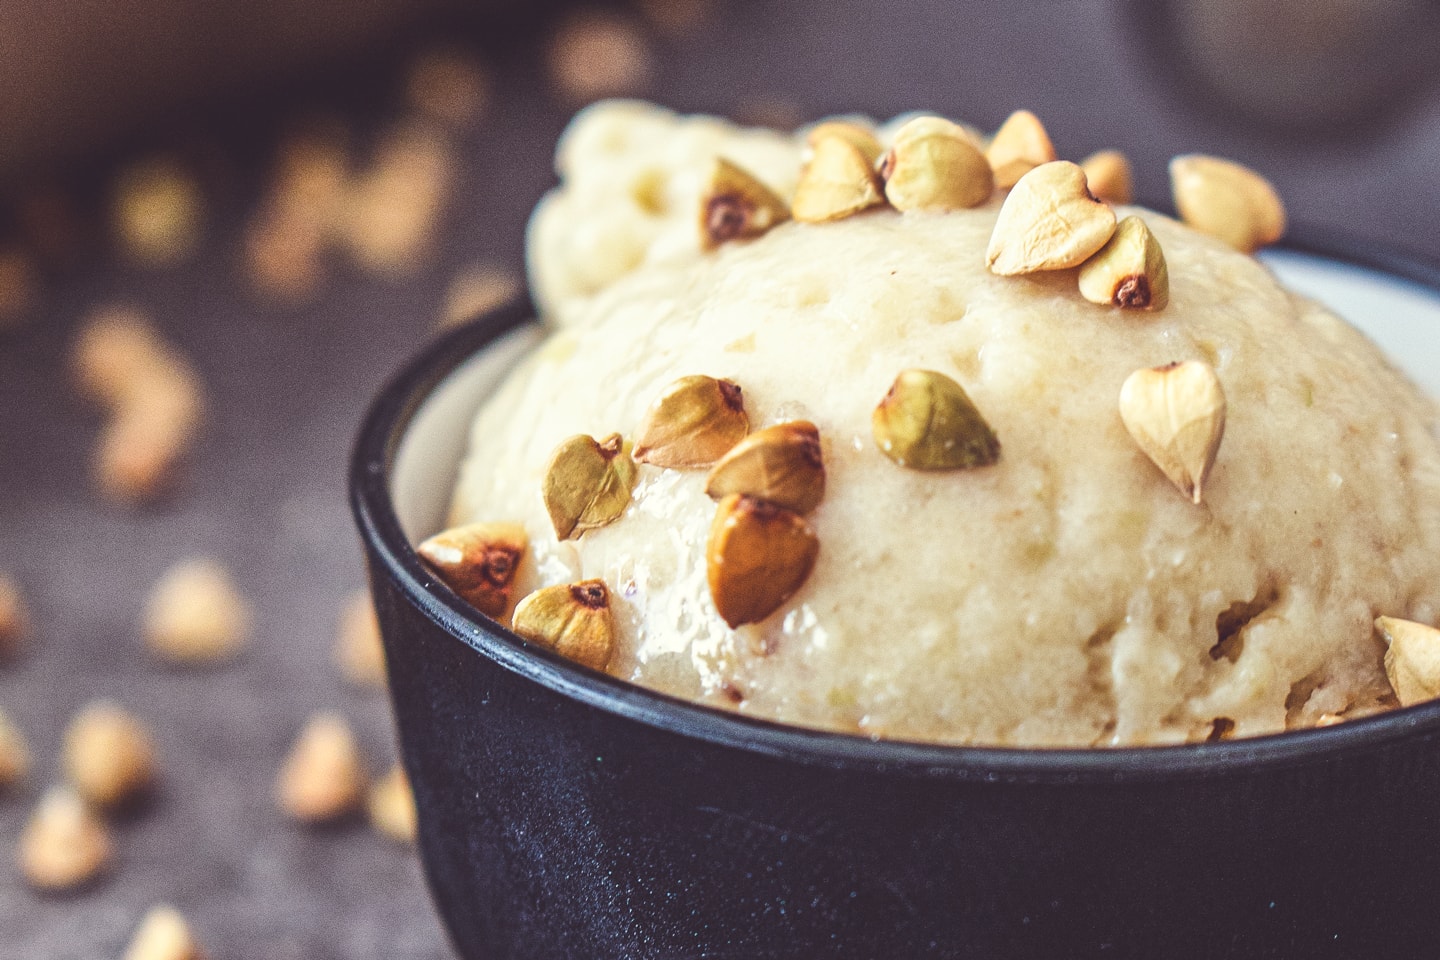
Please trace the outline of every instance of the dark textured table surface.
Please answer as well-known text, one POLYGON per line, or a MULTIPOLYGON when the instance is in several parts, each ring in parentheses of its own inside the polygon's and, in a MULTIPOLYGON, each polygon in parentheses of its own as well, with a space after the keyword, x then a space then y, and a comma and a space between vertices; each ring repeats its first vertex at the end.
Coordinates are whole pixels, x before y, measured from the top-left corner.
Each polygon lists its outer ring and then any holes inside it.
MULTIPOLYGON (((262 150, 238 151, 231 191, 214 205, 211 229, 196 260, 174 270, 142 272, 100 255, 51 284, 41 307, 21 328, 0 332, 0 565, 23 584, 37 626, 30 654, 0 669, 0 704, 27 733, 37 762, 28 784, 0 801, 0 959, 118 957, 139 915, 155 901, 173 901, 189 916, 213 958, 434 958, 450 956, 412 852, 354 822, 314 831, 286 823, 271 799, 277 764, 305 716, 316 708, 336 708, 352 720, 377 774, 392 758, 390 719, 382 694, 360 694, 340 681, 329 659, 337 608, 363 576, 343 491, 347 448, 366 401, 391 370, 431 334, 449 276, 477 258, 519 265, 527 210, 551 181, 549 153, 570 109, 548 92, 531 38, 479 37, 496 54, 496 98, 489 116, 462 143, 463 173, 445 220, 443 253, 409 283, 382 283, 342 267, 313 306, 284 311, 256 305, 237 271, 238 222, 259 188, 262 150), (92 490, 88 457, 101 416, 68 387, 63 369, 66 342, 87 307, 115 301, 138 303, 197 361, 215 407, 178 496, 138 513, 106 504, 92 490), (40 790, 55 778, 60 731, 77 706, 96 696, 114 696, 155 726, 164 778, 153 801, 117 826, 118 862, 108 879, 76 895, 41 898, 19 881, 12 846, 40 790), (197 553, 225 558, 257 613, 254 641, 235 662, 197 670, 161 669, 141 651, 138 621, 146 590, 170 562, 197 553)), ((1440 257, 1440 95, 1433 83, 1379 124, 1281 138, 1231 122, 1162 80, 1168 56, 1130 20, 1129 5, 1057 0, 1024 5, 931 0, 724 4, 701 33, 654 42, 659 65, 648 92, 679 108, 731 112, 782 99, 808 118, 843 109, 880 114, 925 107, 992 127, 1013 107, 1031 107, 1046 121, 1063 155, 1076 157, 1108 145, 1124 147, 1136 165, 1141 196, 1166 196, 1165 160, 1194 149, 1237 156, 1272 175, 1296 220, 1440 257)), ((389 107, 386 93, 353 97, 348 108, 375 117, 389 107)), ((291 109, 278 103, 247 107, 261 118, 291 109)))

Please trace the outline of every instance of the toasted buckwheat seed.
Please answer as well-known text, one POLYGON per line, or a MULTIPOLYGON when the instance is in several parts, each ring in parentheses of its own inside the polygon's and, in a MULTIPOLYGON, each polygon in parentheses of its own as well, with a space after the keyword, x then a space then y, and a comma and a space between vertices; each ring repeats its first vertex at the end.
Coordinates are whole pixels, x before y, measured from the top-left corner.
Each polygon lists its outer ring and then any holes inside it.
POLYGON ((1090 191, 1098 198, 1112 204, 1130 204, 1133 199, 1132 174, 1129 162, 1123 153, 1115 150, 1104 150, 1091 155, 1079 164, 1086 175, 1090 191))
POLYGON ((414 797, 408 780, 402 767, 397 764, 370 789, 367 805, 371 825, 378 831, 398 841, 410 843, 415 842, 417 831, 417 815, 414 797))
POLYGON ((1169 292, 1167 263, 1159 243, 1143 220, 1137 216, 1130 216, 1119 222, 1114 234, 1104 247, 1081 266, 1078 276, 1079 290, 1086 299, 1097 304, 1155 311, 1163 309, 1168 303, 1169 292))
POLYGON ((45 793, 21 833, 18 846, 18 861, 22 874, 33 887, 47 891, 58 891, 76 888, 95 878, 108 868, 112 857, 112 845, 107 827, 86 805, 82 798, 70 788, 56 786, 45 793))
POLYGON ((1151 369, 1133 371, 1121 387, 1119 410, 1123 423, 1140 449, 1185 496, 1198 506, 1202 501, 1203 486, 1213 465, 1223 436, 1226 416, 1226 398, 1214 369, 1200 361, 1188 361, 1151 369))
POLYGON ((30 618, 19 588, 15 581, 4 574, 0 574, 0 659, 5 659, 13 656, 20 652, 28 641, 30 630, 30 618))
POLYGON ((1426 624, 1403 619, 1382 616, 1375 621, 1375 626, 1387 644, 1384 665, 1387 677, 1400 703, 1407 706, 1433 699, 1440 695, 1440 630, 1426 624))
POLYGON ((724 158, 716 158, 701 196, 699 223, 702 249, 713 249, 727 242, 754 238, 763 234, 779 223, 789 219, 790 211, 782 198, 752 174, 724 158))
POLYGON ((509 610, 514 582, 528 546, 528 538, 522 525, 507 523, 474 523, 446 530, 429 538, 417 547, 417 552, 456 593, 487 616, 501 619, 509 610))
POLYGON ((602 580, 593 579, 577 583, 546 587, 529 594, 516 607, 512 627, 515 633, 592 669, 604 670, 613 654, 615 642, 615 626, 609 590, 602 580))
POLYGON ((151 590, 145 611, 144 637, 150 651, 163 659, 177 663, 197 664, 223 659, 235 653, 247 639, 252 619, 249 606, 236 590, 226 569, 217 561, 202 558, 183 561, 170 568, 151 590))
POLYGON ((1011 114, 994 135, 986 151, 986 156, 994 173, 995 185, 1002 190, 1012 187, 1030 170, 1057 159, 1056 151, 1042 123, 1032 112, 1021 110, 1011 114))
POLYGON ((1056 161, 1033 168, 1016 182, 1001 208, 987 249, 986 262, 992 273, 1007 276, 1078 266, 1103 247, 1116 230, 1116 216, 1111 208, 1091 195, 1086 186, 1085 175, 1077 165, 1064 161, 1056 161))
POLYGON ((156 752, 149 729, 115 702, 103 700, 89 704, 74 716, 65 732, 62 751, 62 763, 67 779, 87 802, 97 808, 112 808, 131 800, 148 789, 154 780, 157 766, 156 752))
POLYGON ((748 418, 744 409, 742 389, 732 381, 700 375, 681 377, 669 385, 647 410, 636 433, 633 454, 635 460, 661 467, 684 469, 708 466, 720 458, 748 433, 748 418))
POLYGON ((598 440, 580 433, 563 441, 553 451, 542 482, 542 497, 557 537, 563 540, 609 524, 620 518, 629 504, 638 473, 628 445, 618 433, 598 440))
POLYGON ((1248 253, 1279 240, 1286 228, 1286 209, 1273 186, 1255 171, 1232 161, 1201 155, 1176 156, 1170 163, 1172 190, 1177 209, 1183 221, 1198 230, 1216 237, 1238 250, 1248 253))
POLYGON ((323 257, 328 245, 338 238, 350 179, 349 161, 345 133, 337 123, 321 123, 294 135, 281 146, 268 194, 246 230, 244 253, 250 281, 259 295, 285 303, 299 303, 314 297, 326 273, 323 257))
POLYGON ((151 908, 142 919, 135 931, 122 960, 203 960, 204 954, 183 917, 175 908, 167 904, 161 904, 151 908))
POLYGON ((863 149, 846 136, 830 134, 815 139, 813 155, 803 169, 791 206, 791 213, 798 222, 821 223, 843 219, 885 203, 884 188, 872 162, 863 149))
POLYGON ((386 666, 378 620, 368 591, 361 590, 354 593, 345 601, 340 613, 333 653, 334 661, 345 680, 359 687, 382 689, 386 683, 386 666))
POLYGON ((872 413, 872 435, 881 452, 902 467, 919 470, 956 470, 990 466, 1000 457, 1000 443, 993 430, 960 384, 942 373, 910 368, 898 374, 885 396, 872 413))
POLYGON ((825 485, 825 473, 818 429, 809 421, 789 421, 765 428, 744 438, 713 466, 706 480, 706 494, 717 500, 734 493, 741 493, 782 506, 803 515, 814 509, 822 501, 825 485))
POLYGON ((860 123, 843 120, 828 120, 811 127, 806 133, 806 147, 812 157, 818 143, 826 137, 835 136, 847 141, 857 148, 872 166, 878 163, 884 151, 883 146, 871 128, 860 123))
POLYGON ((721 618, 732 628, 761 621, 775 612, 803 585, 813 569, 819 550, 819 540, 810 525, 796 512, 743 494, 731 494, 720 501, 707 541, 707 579, 711 597, 721 618))
POLYGON ((169 486, 198 429, 205 407, 199 378, 190 363, 164 341, 144 317, 131 309, 111 307, 95 310, 85 324, 74 346, 72 361, 78 382, 85 391, 109 408, 111 419, 102 432, 96 452, 96 478, 103 492, 115 499, 130 503, 153 498, 169 486))
POLYGON ((277 783, 277 794, 280 807, 286 814, 301 822, 318 823, 336 819, 356 811, 364 798, 366 778, 358 747, 347 723, 340 715, 328 711, 312 715, 299 735, 283 765, 277 783))
POLYGON ((897 131, 892 145, 880 166, 886 197, 893 206, 902 211, 915 210, 947 211, 974 207, 989 200, 994 191, 993 173, 985 157, 964 128, 940 117, 924 116, 909 121, 897 131))

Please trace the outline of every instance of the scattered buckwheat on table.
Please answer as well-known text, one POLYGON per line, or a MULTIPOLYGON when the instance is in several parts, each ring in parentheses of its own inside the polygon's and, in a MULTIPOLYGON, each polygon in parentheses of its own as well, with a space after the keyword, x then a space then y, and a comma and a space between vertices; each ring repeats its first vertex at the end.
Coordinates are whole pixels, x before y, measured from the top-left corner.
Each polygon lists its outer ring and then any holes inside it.
POLYGON ((111 417, 102 431, 95 455, 96 479, 102 491, 114 500, 130 503, 152 500, 172 486, 179 466, 196 436, 205 407, 201 382, 191 363, 163 338, 139 311, 123 307, 103 307, 91 312, 74 345, 72 363, 81 388, 108 409, 111 417))
POLYGON ((31 885, 41 890, 56 891, 76 888, 97 877, 108 868, 114 854, 108 828, 89 808, 79 794, 69 787, 55 786, 43 796, 21 834, 18 847, 18 861, 22 874, 31 885))
POLYGON ((160 658, 174 663, 197 664, 222 660, 234 654, 247 640, 252 618, 249 605, 237 591, 226 568, 216 560, 200 558, 183 561, 170 568, 152 589, 145 610, 144 637, 148 649, 160 658))
POLYGON ((356 811, 364 798, 366 778, 358 747, 352 732, 343 717, 330 711, 313 714, 297 739, 280 772, 277 784, 277 799, 282 810, 296 820, 312 823, 334 820, 356 811))

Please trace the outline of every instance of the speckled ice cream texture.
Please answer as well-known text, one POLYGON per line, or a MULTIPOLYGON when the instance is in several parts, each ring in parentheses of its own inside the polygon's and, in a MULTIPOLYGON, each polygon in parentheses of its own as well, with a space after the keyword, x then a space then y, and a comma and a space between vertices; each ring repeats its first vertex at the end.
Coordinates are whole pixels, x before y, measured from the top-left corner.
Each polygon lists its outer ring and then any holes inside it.
POLYGON ((582 115, 561 146, 562 186, 540 208, 531 235, 532 268, 544 300, 565 322, 478 414, 454 503, 453 520, 519 520, 532 538, 517 590, 599 576, 611 586, 621 635, 612 673, 671 693, 732 707, 727 688, 745 697, 735 709, 751 715, 881 737, 981 744, 1082 746, 1203 740, 1222 717, 1244 736, 1313 723, 1322 713, 1369 712, 1390 698, 1371 621, 1378 613, 1433 622, 1440 609, 1440 458, 1435 409, 1364 337, 1318 305, 1284 291, 1260 263, 1151 211, 1134 208, 1159 238, 1169 262, 1171 305, 1155 314, 1093 306, 1078 295, 1074 270, 1007 279, 988 273, 983 258, 999 206, 932 215, 875 211, 830 225, 784 224, 759 239, 701 255, 694 237, 695 164, 759 144, 751 166, 783 193, 792 190, 801 148, 791 139, 619 104, 582 115), (706 586, 705 543, 716 505, 703 493, 705 473, 642 466, 633 502, 618 522, 558 543, 538 492, 551 449, 573 433, 632 435, 646 407, 670 381, 693 373, 728 378, 741 385, 752 428, 803 417, 820 427, 827 472, 826 499, 809 518, 822 543, 817 567, 801 591, 765 622, 731 630, 717 616, 706 586), (1213 364, 1229 400, 1227 428, 1201 507, 1188 502, 1138 450, 1116 412, 1119 387, 1133 370, 1191 358, 1213 364), (939 474, 905 470, 880 454, 871 436, 871 412, 902 368, 938 369, 962 383, 1001 439, 1003 455, 993 467, 939 474), (587 248, 556 241, 556 210, 580 233, 631 217, 622 233, 645 238, 623 268, 582 284, 587 248), (645 203, 614 200, 642 172, 653 192, 645 203), (707 132, 682 148, 687 123, 707 132))

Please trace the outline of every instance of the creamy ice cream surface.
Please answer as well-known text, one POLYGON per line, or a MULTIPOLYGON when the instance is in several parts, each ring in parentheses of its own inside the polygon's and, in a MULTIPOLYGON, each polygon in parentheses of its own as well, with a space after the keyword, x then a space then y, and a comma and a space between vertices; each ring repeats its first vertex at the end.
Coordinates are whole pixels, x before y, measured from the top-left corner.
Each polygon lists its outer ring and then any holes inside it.
POLYGON ((1003 278, 987 270, 985 254, 1003 199, 940 214, 879 208, 829 224, 783 222, 758 238, 702 251, 695 216, 705 166, 723 154, 788 198, 798 177, 802 140, 616 103, 582 114, 560 146, 562 184, 536 211, 529 256, 539 299, 561 324, 476 416, 451 520, 520 523, 529 539, 514 593, 597 577, 609 586, 618 634, 608 672, 669 693, 776 720, 888 738, 999 745, 1078 746, 1182 742, 1313 725, 1322 715, 1355 716, 1394 703, 1372 622, 1378 614, 1430 622, 1440 613, 1440 460, 1435 408, 1364 337, 1320 306, 1284 290, 1257 260, 1144 208, 1117 208, 1146 222, 1168 260, 1169 305, 1154 312, 1098 306, 1078 296, 1073 268, 1003 278), (731 629, 718 614, 707 583, 707 545, 717 505, 705 492, 706 470, 640 465, 631 501, 616 521, 560 541, 540 493, 553 450, 573 434, 633 436, 652 402, 676 379, 698 373, 739 384, 751 430, 803 418, 819 428, 825 475, 824 499, 806 518, 821 544, 814 569, 797 592, 765 619, 731 629), (1192 359, 1213 367, 1228 402, 1223 437, 1200 504, 1188 500, 1138 447, 1116 409, 1122 385, 1133 371, 1192 359), (997 462, 971 469, 928 471, 901 467, 876 447, 871 415, 902 369, 937 370, 961 384, 1001 444, 997 462))

